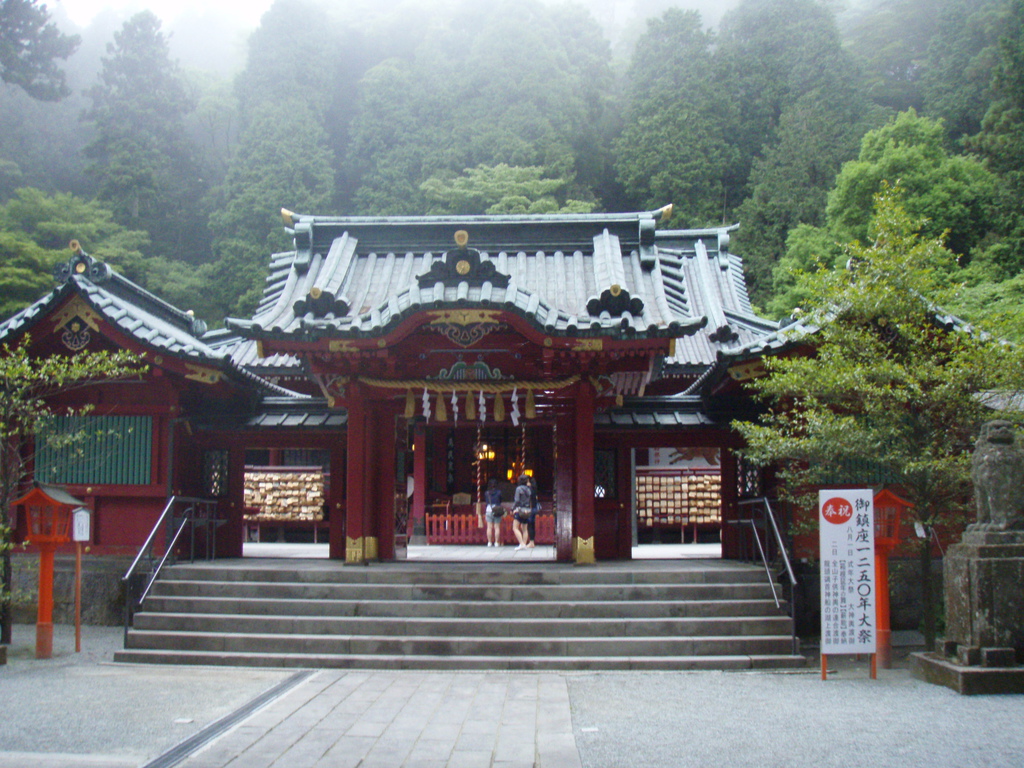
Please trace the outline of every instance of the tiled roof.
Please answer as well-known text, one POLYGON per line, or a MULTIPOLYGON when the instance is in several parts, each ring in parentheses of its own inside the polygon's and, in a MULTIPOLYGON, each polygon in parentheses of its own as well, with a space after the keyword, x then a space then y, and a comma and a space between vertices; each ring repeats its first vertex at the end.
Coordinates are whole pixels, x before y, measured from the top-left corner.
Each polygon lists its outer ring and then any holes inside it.
POLYGON ((709 415, 705 405, 699 397, 683 396, 658 398, 633 398, 626 401, 622 407, 595 414, 595 427, 609 429, 633 429, 642 428, 657 429, 683 427, 715 426, 719 423, 709 415))
POLYGON ((232 348, 209 343, 206 338, 206 324, 189 313, 181 311, 110 269, 108 265, 78 251, 69 262, 58 267, 55 275, 60 284, 52 291, 31 305, 0 324, 0 343, 15 334, 31 330, 32 326, 72 295, 77 295, 95 312, 149 349, 217 368, 238 378, 244 379, 267 390, 285 394, 292 393, 262 379, 232 360, 232 348))
POLYGON ((228 319, 228 328, 250 338, 314 339, 324 337, 353 338, 382 335, 414 312, 445 307, 490 307, 518 313, 548 335, 630 338, 673 337, 679 340, 669 366, 704 367, 714 362, 720 349, 746 343, 777 329, 777 325, 753 315, 743 280, 741 261, 728 251, 729 228, 656 232, 657 211, 645 213, 541 216, 390 218, 333 218, 306 216, 292 218, 297 250, 273 255, 263 301, 250 320, 228 319), (452 240, 460 229, 469 237, 463 248, 452 240))
POLYGON ((708 319, 707 325, 696 334, 677 340, 675 355, 665 361, 663 374, 673 373, 675 369, 691 370, 696 366, 708 366, 714 364, 720 353, 750 344, 778 331, 778 323, 756 316, 751 307, 744 278, 742 259, 729 250, 730 234, 736 227, 702 230, 669 230, 656 233, 656 246, 666 293, 684 310, 694 315, 705 315, 708 319))

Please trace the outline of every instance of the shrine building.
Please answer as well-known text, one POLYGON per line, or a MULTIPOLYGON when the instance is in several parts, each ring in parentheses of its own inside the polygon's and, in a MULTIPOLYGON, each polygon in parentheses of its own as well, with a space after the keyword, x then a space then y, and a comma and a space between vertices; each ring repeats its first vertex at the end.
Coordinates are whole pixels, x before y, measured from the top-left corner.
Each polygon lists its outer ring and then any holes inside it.
POLYGON ((756 413, 742 382, 761 373, 760 354, 779 346, 778 324, 753 314, 740 260, 729 248, 731 228, 688 230, 658 229, 668 210, 624 214, 432 217, 331 217, 283 213, 295 250, 272 255, 262 301, 251 318, 227 318, 222 329, 210 331, 189 312, 170 305, 77 248, 57 272, 54 290, 0 325, 0 343, 13 345, 27 338, 34 355, 71 354, 80 350, 126 350, 141 356, 149 370, 136 380, 101 383, 62 394, 54 407, 91 404, 87 417, 58 417, 55 429, 77 429, 86 418, 92 437, 73 451, 37 439, 33 478, 65 489, 93 510, 92 547, 95 555, 137 552, 172 495, 208 499, 217 509, 216 556, 241 557, 245 540, 297 530, 329 543, 330 558, 353 564, 401 558, 407 545, 439 542, 431 521, 469 517, 473 528, 483 487, 493 477, 506 489, 524 472, 537 482, 548 541, 560 562, 630 559, 633 545, 657 541, 721 540, 723 558, 740 557, 740 499, 762 493, 756 473, 744 469, 735 452, 741 441, 729 422, 756 413), (296 499, 280 500, 294 486, 296 499))

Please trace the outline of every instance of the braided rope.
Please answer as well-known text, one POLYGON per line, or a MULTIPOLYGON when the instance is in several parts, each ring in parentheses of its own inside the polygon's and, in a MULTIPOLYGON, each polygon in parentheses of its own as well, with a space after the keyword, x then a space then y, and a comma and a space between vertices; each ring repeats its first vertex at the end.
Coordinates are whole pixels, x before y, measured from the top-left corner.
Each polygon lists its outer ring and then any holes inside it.
POLYGON ((426 390, 432 392, 483 392, 492 394, 509 392, 516 388, 523 390, 557 390, 571 386, 580 380, 580 375, 573 375, 562 379, 543 382, 506 381, 498 382, 464 381, 443 381, 422 379, 416 380, 391 380, 360 377, 358 381, 368 386, 389 389, 407 389, 426 390))

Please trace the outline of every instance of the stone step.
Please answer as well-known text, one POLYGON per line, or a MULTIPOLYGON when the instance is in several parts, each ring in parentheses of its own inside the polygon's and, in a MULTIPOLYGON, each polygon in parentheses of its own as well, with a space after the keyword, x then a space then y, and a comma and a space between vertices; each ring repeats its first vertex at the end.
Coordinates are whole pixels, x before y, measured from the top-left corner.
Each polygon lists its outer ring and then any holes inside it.
POLYGON ((344 567, 325 561, 276 562, 222 561, 170 567, 154 586, 116 658, 126 662, 344 668, 458 669, 737 669, 801 666, 804 658, 793 655, 790 618, 776 604, 764 570, 736 563, 612 564, 575 568, 563 564, 517 565, 429 563, 344 567))
POLYGON ((230 595, 266 599, 284 599, 296 597, 317 600, 383 600, 488 601, 506 603, 514 601, 544 601, 563 602, 679 600, 749 599, 767 599, 772 595, 768 583, 718 584, 637 584, 561 585, 507 583, 453 585, 428 583, 412 584, 349 584, 286 582, 224 582, 174 579, 157 581, 151 593, 155 596, 203 596, 210 597, 230 595))
POLYGON ((374 600, 334 600, 328 601, 296 598, 171 596, 149 596, 146 601, 146 611, 157 613, 224 614, 270 616, 339 616, 436 618, 536 618, 540 619, 563 618, 676 618, 697 617, 718 618, 738 615, 747 617, 776 616, 781 612, 772 599, 737 600, 710 600, 584 601, 562 602, 516 600, 508 602, 476 601, 374 600))
POLYGON ((308 654, 235 653, 177 650, 128 649, 115 653, 116 662, 185 665, 266 667, 273 668, 317 668, 488 671, 613 671, 794 669, 807 666, 807 659, 801 655, 783 654, 716 656, 649 656, 533 657, 483 656, 377 655, 347 656, 308 654))
POLYGON ((617 637, 438 637, 363 635, 341 635, 335 636, 292 634, 287 635, 245 634, 222 632, 150 631, 133 629, 128 635, 126 649, 154 649, 259 654, 287 654, 294 653, 327 656, 403 655, 458 656, 556 657, 629 656, 693 656, 784 655, 792 652, 789 636, 617 637))
POLYGON ((485 638, 556 637, 572 638, 589 637, 654 637, 663 638, 713 636, 758 636, 789 633, 789 619, 785 616, 647 619, 604 618, 549 619, 526 618, 460 619, 451 618, 363 617, 317 617, 177 614, 173 613, 140 613, 135 616, 134 628, 139 631, 163 631, 278 635, 291 634, 318 636, 379 635, 394 637, 448 637, 455 636, 485 638))
POLYGON ((609 564, 575 568, 550 563, 541 565, 512 563, 502 566, 491 563, 472 564, 460 563, 428 563, 412 565, 390 564, 386 567, 296 567, 283 569, 263 566, 229 567, 211 563, 180 564, 164 570, 161 581, 192 580, 234 582, 281 582, 351 584, 401 584, 471 585, 515 583, 522 584, 574 585, 627 584, 678 584, 765 583, 765 570, 735 563, 708 561, 701 561, 699 566, 694 565, 681 569, 646 569, 641 565, 635 570, 622 564, 609 564))

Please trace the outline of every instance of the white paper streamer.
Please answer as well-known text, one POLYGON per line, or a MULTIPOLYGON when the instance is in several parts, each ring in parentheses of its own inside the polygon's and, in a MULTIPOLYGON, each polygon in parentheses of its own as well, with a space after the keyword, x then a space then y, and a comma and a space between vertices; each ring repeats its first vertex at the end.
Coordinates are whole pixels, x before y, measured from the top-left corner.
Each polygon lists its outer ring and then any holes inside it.
POLYGON ((478 405, 479 419, 482 423, 486 421, 486 399, 483 391, 481 390, 479 394, 478 405))
POLYGON ((422 398, 423 409, 423 413, 425 420, 429 422, 431 415, 431 409, 429 393, 425 387, 422 398))
POLYGON ((459 414, 459 406, 457 396, 457 394, 454 390, 452 393, 451 401, 453 412, 453 423, 457 423, 459 414))
POLYGON ((510 414, 511 420, 514 426, 518 427, 520 413, 518 405, 518 399, 517 388, 514 388, 511 396, 512 408, 510 414))

